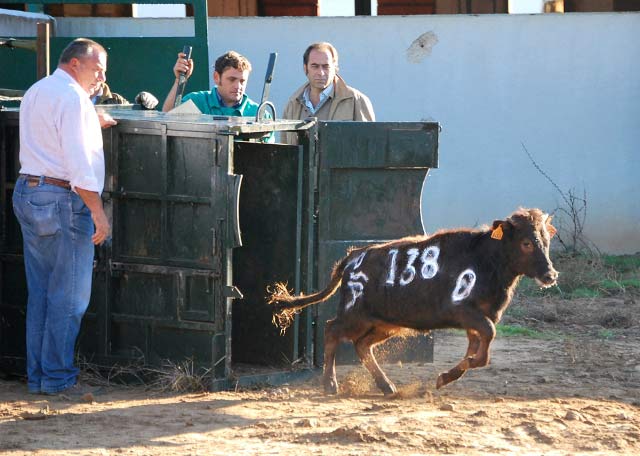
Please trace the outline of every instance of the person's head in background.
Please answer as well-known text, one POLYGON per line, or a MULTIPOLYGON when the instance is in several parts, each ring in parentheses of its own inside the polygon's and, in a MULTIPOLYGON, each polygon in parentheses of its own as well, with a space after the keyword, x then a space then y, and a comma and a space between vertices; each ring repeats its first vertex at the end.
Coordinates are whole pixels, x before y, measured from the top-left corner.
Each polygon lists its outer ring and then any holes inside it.
POLYGON ((70 43, 63 51, 58 62, 58 67, 70 74, 77 83, 92 97, 99 89, 101 84, 106 81, 107 61, 107 53, 104 47, 98 43, 92 40, 84 38, 78 38, 70 43))
POLYGON ((338 64, 339 55, 337 51, 333 45, 327 42, 318 42, 310 45, 306 50, 303 56, 303 70, 309 81, 310 86, 313 91, 321 92, 329 86, 334 80, 339 69, 338 64))
POLYGON ((213 78, 217 88, 218 93, 226 106, 234 106, 241 102, 245 93, 246 87, 250 73, 252 69, 251 65, 247 58, 234 51, 228 51, 217 59, 214 66, 213 78))

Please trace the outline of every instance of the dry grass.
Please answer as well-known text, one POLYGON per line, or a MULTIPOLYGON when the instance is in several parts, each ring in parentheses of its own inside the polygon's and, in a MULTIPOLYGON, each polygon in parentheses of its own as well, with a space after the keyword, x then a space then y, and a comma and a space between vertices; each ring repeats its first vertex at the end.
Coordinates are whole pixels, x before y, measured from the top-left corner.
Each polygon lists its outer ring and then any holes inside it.
POLYGON ((189 392, 205 392, 208 388, 207 381, 209 377, 210 369, 200 369, 195 366, 192 359, 187 359, 177 363, 167 360, 159 370, 148 369, 148 372, 155 374, 155 379, 149 386, 150 388, 164 391, 184 393, 189 392))
POLYGON ((565 253, 555 252, 552 256, 554 266, 560 273, 557 286, 541 290, 533 280, 526 278, 522 280, 518 288, 518 293, 527 296, 559 296, 566 299, 577 298, 588 298, 626 294, 640 294, 640 254, 619 256, 596 255, 585 253, 565 253))
POLYGON ((145 385, 148 389, 161 392, 177 392, 182 393, 207 391, 210 374, 210 369, 204 369, 196 366, 191 358, 177 363, 167 360, 158 368, 151 368, 140 362, 125 365, 103 366, 79 357, 77 364, 81 371, 81 378, 84 382, 98 386, 129 385, 145 385))

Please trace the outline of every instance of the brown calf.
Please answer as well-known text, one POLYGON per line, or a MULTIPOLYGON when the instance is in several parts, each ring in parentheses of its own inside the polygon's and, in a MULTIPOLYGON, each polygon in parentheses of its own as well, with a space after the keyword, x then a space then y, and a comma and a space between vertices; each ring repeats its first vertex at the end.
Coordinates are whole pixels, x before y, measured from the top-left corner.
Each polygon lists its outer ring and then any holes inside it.
POLYGON ((415 236, 352 250, 334 268, 328 286, 320 292, 306 296, 292 297, 283 284, 277 284, 268 301, 274 306, 274 322, 283 329, 289 326, 295 313, 307 306, 325 301, 340 288, 341 298, 336 317, 325 326, 324 392, 336 394, 338 389, 335 367, 336 350, 341 340, 351 340, 362 362, 374 378, 378 387, 386 394, 393 394, 397 390, 380 368, 372 352, 373 347, 407 328, 425 332, 440 328, 461 328, 467 331, 468 347, 464 359, 450 370, 439 375, 436 386, 441 387, 461 377, 468 369, 486 366, 489 362, 489 347, 496 334, 496 324, 509 304, 520 277, 524 275, 533 278, 543 287, 555 285, 558 274, 549 258, 550 239, 557 232, 551 224, 551 217, 538 209, 519 209, 505 220, 495 220, 491 228, 475 230, 465 229, 442 231, 430 236, 415 236))

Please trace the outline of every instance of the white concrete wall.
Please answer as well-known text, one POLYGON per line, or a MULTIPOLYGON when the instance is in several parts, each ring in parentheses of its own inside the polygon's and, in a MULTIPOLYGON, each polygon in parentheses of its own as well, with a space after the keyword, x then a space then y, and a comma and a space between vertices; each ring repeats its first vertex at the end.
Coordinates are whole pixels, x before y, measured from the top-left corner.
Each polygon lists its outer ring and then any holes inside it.
POLYGON ((281 111, 292 90, 304 82, 301 59, 306 45, 315 40, 329 40, 339 49, 341 73, 349 83, 370 95, 379 121, 433 119, 441 123, 440 168, 431 172, 423 194, 423 216, 426 230, 485 223, 505 216, 519 206, 535 206, 551 211, 564 203, 555 188, 536 170, 524 152, 522 142, 542 168, 563 191, 587 192, 586 234, 603 252, 640 252, 640 45, 640 13, 559 15, 408 16, 404 17, 211 19, 209 31, 211 59, 232 47, 246 54, 255 65, 249 94, 258 99, 269 51, 280 52, 271 97, 281 111), (425 50, 423 56, 407 53, 415 39, 426 33, 426 42, 435 42, 430 53, 425 50))
MULTIPOLYGON (((317 40, 331 41, 339 49, 341 73, 348 82, 370 96, 379 121, 435 120, 441 123, 440 168, 431 172, 423 193, 423 216, 427 232, 443 227, 472 226, 506 216, 518 206, 536 206, 551 211, 564 204, 558 192, 533 165, 523 150, 523 143, 541 167, 564 192, 587 193, 586 235, 605 253, 635 253, 640 249, 640 13, 600 13, 586 14, 443 16, 393 16, 334 18, 210 18, 210 62, 227 49, 235 49, 247 56, 255 66, 248 92, 253 99, 260 98, 269 52, 277 51, 279 55, 270 97, 281 112, 291 92, 304 81, 301 58, 306 45, 317 40), (423 49, 411 46, 420 36, 428 43, 423 49)), ((64 36, 65 26, 72 36, 93 35, 80 20, 60 20, 59 36, 64 36)), ((109 34, 142 35, 139 21, 135 28, 108 26, 109 34)), ((164 33, 171 33, 165 22, 164 33)))

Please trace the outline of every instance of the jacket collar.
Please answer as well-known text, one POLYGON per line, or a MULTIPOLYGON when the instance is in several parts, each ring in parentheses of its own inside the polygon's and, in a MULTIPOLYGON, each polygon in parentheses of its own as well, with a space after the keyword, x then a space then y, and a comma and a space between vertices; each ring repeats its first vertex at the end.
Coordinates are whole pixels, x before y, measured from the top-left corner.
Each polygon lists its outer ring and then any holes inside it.
MULTIPOLYGON (((350 98, 353 98, 353 94, 348 90, 346 83, 339 75, 336 75, 334 82, 334 88, 333 92, 330 96, 330 98, 333 98, 337 101, 350 98)), ((294 97, 304 106, 304 100, 303 95, 305 90, 310 86, 308 82, 302 86, 295 91, 294 97)))

